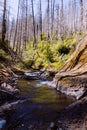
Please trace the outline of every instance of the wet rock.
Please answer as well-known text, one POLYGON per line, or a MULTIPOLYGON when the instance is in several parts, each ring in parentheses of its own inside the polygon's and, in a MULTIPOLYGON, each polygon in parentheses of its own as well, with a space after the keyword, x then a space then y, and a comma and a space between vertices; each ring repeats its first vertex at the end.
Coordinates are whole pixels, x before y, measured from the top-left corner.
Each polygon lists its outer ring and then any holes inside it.
POLYGON ((40 78, 40 79, 45 80, 49 79, 50 75, 49 71, 45 71, 41 73, 40 78))
POLYGON ((40 75, 40 72, 38 71, 34 72, 25 72, 25 78, 31 80, 38 80, 40 75))
POLYGON ((19 92, 19 91, 15 86, 13 87, 10 85, 4 82, 4 83, 1 84, 0 89, 0 90, 4 92, 4 91, 11 94, 18 94, 19 92))
POLYGON ((0 89, 0 99, 1 101, 10 99, 11 98, 15 98, 16 95, 19 94, 20 91, 18 91, 20 90, 15 87, 17 86, 10 86, 12 85, 5 83, 7 82, 5 82, 1 84, 0 89))
POLYGON ((29 80, 48 80, 50 77, 50 72, 48 71, 36 71, 32 72, 25 72, 25 78, 29 80))

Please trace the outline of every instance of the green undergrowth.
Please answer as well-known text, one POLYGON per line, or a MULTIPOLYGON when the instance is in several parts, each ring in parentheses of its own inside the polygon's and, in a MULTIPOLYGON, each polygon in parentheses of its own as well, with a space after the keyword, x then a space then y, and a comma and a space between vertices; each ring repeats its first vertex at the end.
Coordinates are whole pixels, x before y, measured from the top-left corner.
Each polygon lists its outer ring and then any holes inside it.
MULTIPOLYGON (((33 45, 33 41, 31 41, 28 43, 27 44, 26 51, 24 51, 23 56, 23 61, 25 61, 25 63, 28 68, 39 69, 46 69, 50 71, 57 71, 63 66, 67 59, 68 59, 75 49, 77 44, 81 38, 80 35, 77 37, 73 35, 72 37, 67 37, 63 40, 65 41, 57 40, 53 39, 53 40, 46 41, 46 39, 40 40, 38 40, 38 46, 35 50, 32 45, 33 45)), ((23 67, 22 64, 21 67, 23 67)))
POLYGON ((5 62, 10 61, 10 57, 9 56, 4 50, 0 49, 0 62, 5 62))

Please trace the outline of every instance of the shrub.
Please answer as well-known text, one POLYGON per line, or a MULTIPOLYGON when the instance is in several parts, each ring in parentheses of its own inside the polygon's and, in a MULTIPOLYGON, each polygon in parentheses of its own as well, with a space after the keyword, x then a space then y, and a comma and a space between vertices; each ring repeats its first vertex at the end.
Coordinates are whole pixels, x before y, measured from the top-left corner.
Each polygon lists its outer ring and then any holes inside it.
POLYGON ((53 54, 50 48, 50 46, 51 45, 47 44, 44 50, 44 55, 47 60, 51 62, 53 62, 53 54))
POLYGON ((7 54, 6 56, 5 50, 4 52, 1 48, 0 51, 0 62, 1 60, 4 61, 7 59, 7 54))
POLYGON ((26 63, 26 65, 28 68, 33 66, 34 62, 34 60, 33 59, 29 59, 26 63))
POLYGON ((40 58, 40 57, 36 59, 35 63, 35 67, 36 69, 40 69, 43 68, 43 62, 44 62, 42 58, 40 58))
POLYGON ((44 32, 42 35, 42 40, 46 40, 47 36, 44 32))
POLYGON ((58 48, 58 53, 60 54, 64 54, 64 55, 69 53, 70 52, 70 48, 69 47, 64 45, 65 44, 60 44, 58 48))

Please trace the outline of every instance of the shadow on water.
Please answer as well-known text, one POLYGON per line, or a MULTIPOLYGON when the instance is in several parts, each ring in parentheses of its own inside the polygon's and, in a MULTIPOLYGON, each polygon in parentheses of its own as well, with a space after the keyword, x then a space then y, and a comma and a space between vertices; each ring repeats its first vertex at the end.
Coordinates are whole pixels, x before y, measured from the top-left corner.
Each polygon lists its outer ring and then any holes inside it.
POLYGON ((23 97, 29 99, 25 102, 21 104, 18 104, 16 108, 8 117, 7 124, 8 124, 6 129, 13 130, 46 130, 49 125, 50 122, 55 121, 58 116, 59 112, 63 110, 63 109, 74 101, 72 98, 68 97, 63 94, 60 93, 53 89, 48 87, 47 82, 48 84, 48 81, 30 80, 18 80, 18 86, 21 91, 20 93, 21 97, 23 97))

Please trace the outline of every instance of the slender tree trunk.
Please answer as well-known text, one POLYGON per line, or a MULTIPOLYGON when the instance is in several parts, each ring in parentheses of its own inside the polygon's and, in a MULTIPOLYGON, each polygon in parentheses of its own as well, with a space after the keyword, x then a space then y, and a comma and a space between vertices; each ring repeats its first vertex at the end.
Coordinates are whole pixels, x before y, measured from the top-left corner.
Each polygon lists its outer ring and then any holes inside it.
POLYGON ((6 17, 7 21, 7 28, 6 31, 7 29, 6 34, 6 38, 9 42, 9 33, 10 21, 10 6, 9 9, 7 13, 7 19, 6 17))
POLYGON ((5 41, 6 31, 6 2, 8 1, 4 0, 4 6, 3 15, 2 28, 2 43, 6 42, 5 41))
POLYGON ((56 9, 57 11, 57 26, 56 29, 57 27, 56 32, 56 36, 58 40, 59 28, 59 6, 58 4, 56 9))
POLYGON ((51 14, 51 18, 52 22, 51 29, 51 38, 53 38, 54 26, 54 12, 55 4, 55 0, 52 1, 52 0, 51 1, 51 9, 52 7, 51 11, 52 9, 51 14))
POLYGON ((20 30, 19 43, 18 50, 20 55, 22 56, 21 52, 22 52, 21 48, 22 42, 22 19, 20 22, 20 30))
POLYGON ((83 30, 83 0, 80 0, 80 4, 81 12, 80 17, 81 17, 80 21, 81 19, 81 33, 83 30))
POLYGON ((48 0, 48 4, 47 13, 47 18, 48 30, 48 41, 50 37, 49 29, 50 31, 49 27, 50 21, 50 16, 49 18, 50 14, 50 8, 49 10, 50 6, 49 4, 50 0, 48 0))
POLYGON ((40 1, 40 38, 42 41, 42 7, 41 0, 40 1))
POLYGON ((14 23, 14 19, 13 18, 11 25, 11 27, 9 37, 9 41, 11 42, 12 35, 14 26, 15 21, 14 23))
POLYGON ((64 3, 63 0, 61 0, 61 16, 60 14, 61 18, 60 17, 61 21, 61 37, 63 43, 64 40, 64 6, 63 8, 64 3))
POLYGON ((28 11, 28 1, 26 0, 26 6, 25 4, 26 8, 26 15, 25 28, 25 49, 26 49, 27 37, 27 23, 28 13, 27 15, 28 11))
POLYGON ((74 32, 76 35, 76 0, 74 0, 73 10, 74 12, 74 19, 73 17, 74 23, 74 32))
POLYGON ((19 12, 20 4, 20 0, 19 0, 18 5, 18 11, 17 16, 16 27, 14 37, 13 45, 13 49, 14 51, 16 40, 17 32, 18 24, 19 12))
POLYGON ((37 45, 36 35, 35 22, 34 11, 34 7, 33 0, 31 0, 32 8, 33 21, 33 27, 34 39, 33 47, 35 47, 36 49, 37 45))

